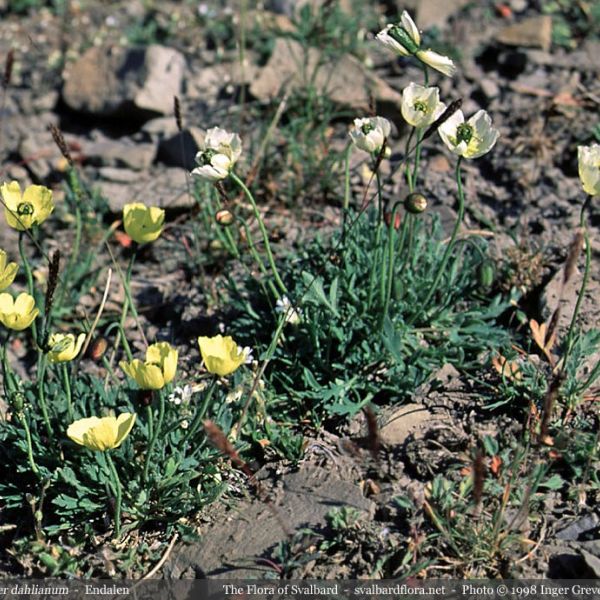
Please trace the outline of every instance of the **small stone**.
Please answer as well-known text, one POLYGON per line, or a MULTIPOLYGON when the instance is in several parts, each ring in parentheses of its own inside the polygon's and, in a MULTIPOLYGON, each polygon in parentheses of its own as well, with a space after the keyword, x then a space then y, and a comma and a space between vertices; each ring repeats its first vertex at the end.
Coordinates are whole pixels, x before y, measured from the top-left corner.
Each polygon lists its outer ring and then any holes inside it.
POLYGON ((413 434, 426 423, 430 421, 433 417, 432 413, 424 406, 419 404, 409 404, 401 407, 396 410, 387 421, 380 431, 380 436, 382 440, 386 445, 393 446, 401 445, 409 436, 413 434))
POLYGON ((489 78, 485 78, 480 81, 480 87, 481 91, 487 100, 491 100, 498 97, 500 93, 500 89, 498 85, 495 80, 489 78))
POLYGON ((446 173, 451 172, 452 168, 449 161, 446 156, 440 154, 432 157, 428 160, 427 167, 430 170, 440 173, 446 173))
POLYGON ((552 18, 548 15, 531 17, 512 25, 507 26, 496 35, 496 39, 500 42, 512 46, 540 48, 546 51, 550 49, 552 41, 552 18))
POLYGON ((509 4, 511 9, 515 13, 520 13, 525 11, 528 7, 528 0, 510 0, 509 4))
POLYGON ((424 30, 436 26, 441 28, 445 26, 449 18, 457 13, 471 1, 469 0, 419 0, 417 7, 416 23, 417 21, 419 28, 424 30))
POLYGON ((178 131, 177 124, 173 116, 161 117, 147 121, 142 127, 141 131, 149 135, 153 138, 155 137, 161 139, 175 135, 178 131))
POLYGON ((59 98, 59 94, 57 90, 53 90, 43 95, 38 97, 33 100, 32 105, 33 109, 37 112, 41 112, 52 111, 55 107, 57 103, 59 98))
POLYGON ((139 172, 130 169, 110 167, 102 167, 97 171, 100 177, 105 180, 120 183, 131 183, 139 180, 139 172))

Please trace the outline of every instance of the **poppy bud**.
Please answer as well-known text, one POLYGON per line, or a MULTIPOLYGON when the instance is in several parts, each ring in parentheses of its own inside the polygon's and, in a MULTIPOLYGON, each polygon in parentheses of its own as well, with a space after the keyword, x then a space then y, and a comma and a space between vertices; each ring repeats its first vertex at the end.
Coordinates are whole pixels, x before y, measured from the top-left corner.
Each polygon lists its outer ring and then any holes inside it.
POLYGON ((24 407, 25 399, 24 395, 20 392, 14 392, 10 398, 10 402, 13 409, 17 412, 21 412, 24 407))
POLYGON ((88 354, 92 360, 97 361, 101 359, 106 350, 108 345, 106 340, 101 337, 95 340, 90 347, 88 354))
POLYGON ((494 266, 491 261, 485 261, 480 265, 479 270, 479 281, 480 285, 484 288, 490 288, 493 284, 495 272, 494 271, 494 266))
POLYGON ((427 208, 428 203, 426 197, 422 194, 417 192, 413 192, 407 196, 404 202, 404 206, 408 213, 417 214, 424 212, 427 208))
POLYGON ((223 209, 218 211, 215 215, 215 219, 218 224, 222 226, 228 226, 232 224, 234 220, 234 215, 228 209, 223 209))

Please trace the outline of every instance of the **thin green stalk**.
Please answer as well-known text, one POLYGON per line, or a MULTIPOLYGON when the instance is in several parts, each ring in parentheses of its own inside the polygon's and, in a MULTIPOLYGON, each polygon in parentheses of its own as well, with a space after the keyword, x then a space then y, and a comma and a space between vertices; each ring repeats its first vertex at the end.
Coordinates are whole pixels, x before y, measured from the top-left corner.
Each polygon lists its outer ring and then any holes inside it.
POLYGON ((62 369, 63 383, 67 400, 67 410, 70 421, 73 421, 74 417, 72 402, 71 384, 68 363, 64 362, 62 365, 62 369))
POLYGON ((148 429, 148 437, 150 441, 154 438, 154 418, 153 413, 152 402, 146 406, 146 413, 148 429))
POLYGON ((51 442, 54 438, 52 431, 47 406, 45 399, 44 383, 46 367, 46 356, 42 353, 40 353, 38 364, 37 376, 38 400, 39 405, 42 412, 42 415, 47 435, 51 442))
POLYGON ((406 142, 405 153, 405 174, 409 191, 409 193, 412 193, 414 188, 411 169, 410 165, 410 161, 408 157, 411 150, 411 144, 416 128, 412 127, 406 142))
POLYGON ((574 332, 577 320, 587 287, 589 279, 592 254, 591 244, 585 218, 585 211, 590 202, 591 196, 587 196, 582 206, 580 213, 580 226, 583 230, 584 235, 585 253, 585 264, 583 278, 569 327, 568 331, 566 344, 562 362, 564 368, 566 367, 567 359, 572 349, 574 332))
MULTIPOLYGON (((373 268, 371 271, 369 279, 369 285, 368 298, 366 308, 369 313, 372 308, 373 298, 375 289, 376 279, 380 274, 377 269, 373 268)), ((373 260, 374 264, 379 263, 379 259, 381 240, 382 224, 380 220, 377 224, 376 234, 374 246, 374 251, 375 255, 373 260)))
POLYGON ((125 297, 123 304, 121 318, 118 325, 119 331, 119 337, 116 344, 115 349, 116 350, 122 341, 130 360, 132 360, 131 355, 131 351, 127 342, 124 329, 129 309, 131 308, 133 314, 137 319, 137 313, 134 307, 130 291, 130 284, 133 266, 137 253, 135 249, 130 258, 125 278, 123 282, 125 293, 125 297))
POLYGON ((39 476, 39 469, 36 464, 33 455, 32 441, 30 429, 25 415, 22 411, 19 416, 25 432, 27 448, 28 461, 33 472, 35 474, 39 476))
POLYGON ((344 169, 344 196, 342 210, 342 227, 341 236, 343 245, 345 242, 348 214, 351 196, 350 175, 350 160, 352 149, 352 144, 348 144, 345 154, 344 169))
MULTIPOLYGON (((25 232, 21 231, 18 238, 18 246, 21 259, 25 269, 28 289, 28 293, 35 299, 35 292, 31 267, 26 255, 23 243, 25 232)), ((31 324, 32 337, 37 345, 37 330, 35 320, 31 324)))
POLYGON ((192 439, 193 435, 195 434, 202 422, 207 411, 215 389, 217 384, 218 379, 215 375, 205 396, 201 406, 198 412, 197 412, 191 425, 188 429, 189 433, 188 435, 188 439, 192 439))
POLYGON ((122 488, 122 486, 118 474, 109 451, 105 453, 112 477, 116 492, 115 511, 115 536, 117 539, 120 535, 121 527, 122 488))
POLYGON ((390 222, 388 228, 388 267, 386 284, 387 283, 381 316, 380 327, 380 331, 383 332, 383 328, 386 316, 388 315, 393 286, 395 266, 395 220, 397 212, 399 208, 399 203, 395 203, 392 208, 390 222))
POLYGON ((436 292, 442 278, 449 259, 453 249, 457 235, 463 219, 465 202, 462 184, 461 165, 462 157, 459 157, 457 162, 456 171, 456 176, 459 205, 457 218, 449 241, 441 261, 436 275, 427 295, 420 308, 409 321, 409 325, 413 323, 427 309, 430 302, 436 292))
MULTIPOLYGON (((245 233, 249 251, 262 274, 266 276, 269 275, 256 248, 252 239, 250 230, 246 222, 242 221, 245 233)), ((277 299, 280 295, 272 280, 267 277, 267 283, 271 292, 277 299)), ((266 289, 261 279, 259 283, 266 297, 270 295, 266 293, 266 289)))
POLYGON ((417 132, 417 139, 415 152, 415 156, 411 180, 413 189, 409 190, 412 192, 417 183, 418 174, 420 163, 421 154, 422 146, 422 137, 424 133, 424 129, 418 129, 417 132))
POLYGON ((146 457, 143 474, 143 479, 144 483, 147 482, 149 467, 152 460, 152 456, 156 443, 158 439, 158 435, 161 429, 164 417, 165 409, 165 401, 163 391, 158 391, 159 403, 159 413, 156 425, 152 434, 150 442, 146 453, 146 457))
POLYGON ((272 271, 275 281, 283 294, 287 294, 288 292, 286 287, 279 275, 274 259, 265 225, 252 194, 244 183, 235 173, 231 172, 230 175, 233 180, 243 191, 250 203, 260 228, 264 243, 268 261, 272 271))
MULTIPOLYGON (((380 279, 380 308, 385 307, 386 291, 386 274, 388 273, 388 269, 386 269, 387 258, 386 253, 382 247, 380 252, 381 256, 379 277, 380 279)), ((383 228, 384 219, 383 210, 383 197, 381 180, 379 170, 376 170, 376 181, 378 189, 379 204, 378 227, 383 228)), ((389 222, 391 226, 390 228, 393 232, 393 220, 389 222)), ((383 324, 383 312, 380 318, 383 324)))

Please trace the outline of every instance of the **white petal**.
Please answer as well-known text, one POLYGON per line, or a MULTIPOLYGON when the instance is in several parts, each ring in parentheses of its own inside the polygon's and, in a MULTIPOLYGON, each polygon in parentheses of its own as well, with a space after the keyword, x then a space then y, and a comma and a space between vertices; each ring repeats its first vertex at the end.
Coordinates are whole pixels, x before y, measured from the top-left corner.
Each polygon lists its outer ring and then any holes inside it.
POLYGON ((418 47, 421 42, 421 38, 419 30, 407 11, 405 9, 401 16, 401 22, 403 27, 407 32, 413 40, 418 47))

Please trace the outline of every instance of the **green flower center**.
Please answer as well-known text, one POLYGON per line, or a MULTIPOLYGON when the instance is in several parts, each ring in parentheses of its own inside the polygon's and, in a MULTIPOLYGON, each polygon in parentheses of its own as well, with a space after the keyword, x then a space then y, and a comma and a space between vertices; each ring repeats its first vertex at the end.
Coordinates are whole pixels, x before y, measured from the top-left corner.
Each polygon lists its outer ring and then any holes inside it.
POLYGON ((419 112, 426 113, 428 112, 428 108, 427 103, 421 100, 416 100, 413 105, 414 110, 419 112))
POLYGON ((201 161, 203 165, 210 165, 213 157, 217 154, 217 151, 213 149, 206 149, 201 153, 200 158, 201 161))
POLYGON ((372 123, 368 122, 366 123, 365 123, 361 126, 361 130, 364 135, 367 135, 376 128, 374 126, 372 123))
POLYGON ((23 202, 17 205, 17 215, 21 216, 32 215, 34 214, 34 207, 31 203, 27 202, 23 202))
POLYGON ((466 123, 461 123, 457 129, 457 143, 464 142, 468 144, 471 140, 473 136, 473 127, 466 123))

